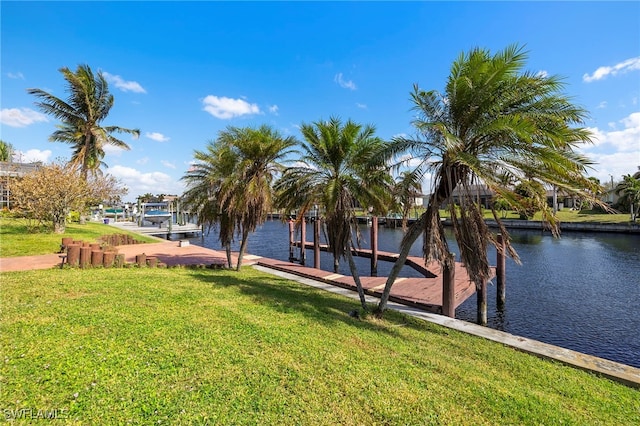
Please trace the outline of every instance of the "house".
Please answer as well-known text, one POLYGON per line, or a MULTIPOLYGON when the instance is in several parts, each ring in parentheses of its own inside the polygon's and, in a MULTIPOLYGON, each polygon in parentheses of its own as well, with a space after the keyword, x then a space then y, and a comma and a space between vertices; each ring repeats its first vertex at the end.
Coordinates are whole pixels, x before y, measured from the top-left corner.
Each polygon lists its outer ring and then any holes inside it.
POLYGON ((0 209, 6 208, 10 210, 12 201, 11 202, 10 185, 12 180, 23 176, 31 172, 35 171, 42 166, 42 162, 27 163, 5 162, 0 162, 0 209))

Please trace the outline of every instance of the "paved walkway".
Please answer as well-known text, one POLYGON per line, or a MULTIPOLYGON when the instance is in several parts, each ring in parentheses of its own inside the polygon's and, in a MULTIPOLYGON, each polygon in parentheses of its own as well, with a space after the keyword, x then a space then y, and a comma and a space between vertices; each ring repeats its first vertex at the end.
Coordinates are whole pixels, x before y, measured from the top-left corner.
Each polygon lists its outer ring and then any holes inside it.
MULTIPOLYGON (((156 243, 125 245, 117 246, 118 252, 125 255, 125 262, 130 263, 135 262, 136 256, 144 253, 148 256, 155 256, 160 261, 170 266, 183 265, 196 265, 203 264, 205 265, 226 263, 226 254, 223 252, 209 249, 194 245, 180 246, 180 243, 176 241, 169 241, 156 243)), ((0 272, 40 269, 48 269, 56 266, 60 266, 61 261, 60 254, 50 254, 46 255, 4 258, 0 258, 0 272)), ((250 264, 249 260, 246 264, 250 264)))
MULTIPOLYGON (((630 366, 529 339, 429 312, 402 304, 390 302, 388 307, 424 320, 494 341, 540 357, 550 359, 599 374, 633 387, 640 388, 640 369, 630 366)), ((194 245, 181 246, 178 241, 118 246, 119 253, 123 253, 127 262, 134 263, 136 255, 144 253, 148 256, 154 256, 168 265, 205 265, 225 263, 227 258, 224 252, 209 249, 194 245)), ((263 271, 297 281, 310 286, 341 294, 347 297, 358 298, 357 294, 345 284, 345 276, 327 273, 322 279, 314 278, 319 270, 281 261, 246 255, 243 261, 243 265, 251 265, 263 271)), ((5 272, 38 269, 47 269, 59 266, 61 259, 57 253, 48 255, 0 258, 0 272, 5 272)), ((368 295, 368 300, 374 304, 376 299, 368 295)))

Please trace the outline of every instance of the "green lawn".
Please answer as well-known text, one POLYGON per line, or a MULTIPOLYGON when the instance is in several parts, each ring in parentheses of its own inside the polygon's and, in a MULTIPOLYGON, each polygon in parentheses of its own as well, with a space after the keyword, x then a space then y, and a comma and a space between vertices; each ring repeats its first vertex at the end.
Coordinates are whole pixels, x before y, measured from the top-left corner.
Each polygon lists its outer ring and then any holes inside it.
POLYGON ((60 424, 254 424, 354 425, 395 424, 473 425, 640 424, 640 392, 592 374, 524 354, 502 345, 389 312, 385 320, 351 318, 347 312, 358 307, 358 302, 246 268, 239 272, 196 269, 128 269, 75 270, 71 268, 1 274, 0 371, 0 406, 4 411, 25 408, 60 411, 65 419, 60 424))
POLYGON ((0 216, 0 257, 8 257, 29 255, 48 254, 58 252, 63 237, 72 237, 77 240, 96 242, 102 235, 117 234, 131 234, 138 240, 148 242, 156 242, 161 240, 153 237, 144 236, 115 228, 101 223, 89 222, 83 225, 76 223, 69 223, 64 234, 29 232, 26 221, 21 219, 8 218, 0 216))

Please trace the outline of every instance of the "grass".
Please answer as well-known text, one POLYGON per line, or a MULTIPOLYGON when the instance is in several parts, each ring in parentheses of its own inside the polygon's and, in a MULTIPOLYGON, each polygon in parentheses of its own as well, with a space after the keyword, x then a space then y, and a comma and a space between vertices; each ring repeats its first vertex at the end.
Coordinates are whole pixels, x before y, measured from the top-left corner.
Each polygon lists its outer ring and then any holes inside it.
POLYGON ((193 269, 132 269, 89 270, 59 269, 2 274, 0 340, 2 365, 0 369, 0 408, 6 411, 27 408, 60 411, 63 424, 292 424, 334 425, 390 424, 479 425, 510 424, 640 424, 640 392, 595 375, 515 351, 502 345, 390 312, 383 320, 351 318, 347 313, 358 306, 357 302, 246 268, 240 272, 193 269))
POLYGON ((83 225, 76 223, 67 224, 66 232, 62 234, 35 232, 29 232, 26 221, 21 219, 0 217, 0 257, 9 257, 31 255, 48 254, 58 252, 63 237, 72 237, 77 240, 96 242, 102 235, 117 234, 130 234, 140 241, 151 242, 158 242, 156 238, 124 231, 102 223, 88 222, 83 225))

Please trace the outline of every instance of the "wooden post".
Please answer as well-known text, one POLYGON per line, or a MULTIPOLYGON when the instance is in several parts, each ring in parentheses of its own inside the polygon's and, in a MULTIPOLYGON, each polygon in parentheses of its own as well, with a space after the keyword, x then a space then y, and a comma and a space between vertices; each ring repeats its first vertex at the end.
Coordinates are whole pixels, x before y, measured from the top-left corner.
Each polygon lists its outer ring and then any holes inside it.
POLYGON ((76 244, 69 244, 67 247, 67 256, 68 254, 67 261, 68 265, 72 267, 76 267, 79 265, 80 253, 80 245, 76 244))
POLYGON ((153 256, 149 256, 146 260, 147 262, 147 266, 149 266, 151 268, 156 268, 158 264, 158 260, 157 257, 153 256))
POLYGON ((455 254, 451 253, 448 260, 445 261, 442 270, 443 287, 442 292, 443 297, 442 304, 442 311, 443 315, 453 318, 455 318, 455 254))
POLYGON ((477 297, 477 320, 478 324, 486 326, 487 324, 487 287, 486 283, 482 283, 482 284, 476 293, 477 297))
POLYGON ((372 250, 371 257, 371 276, 377 276, 378 252, 378 217, 374 215, 371 219, 371 252, 372 250))
POLYGON ((291 218, 288 223, 289 227, 289 260, 291 263, 295 259, 294 254, 294 222, 291 218))
POLYGON ((497 250, 496 277, 497 281, 497 306, 498 310, 503 310, 505 305, 506 297, 506 257, 505 252, 506 248, 506 244, 502 235, 498 233, 497 238, 498 245, 497 250))
POLYGON ((147 266, 146 265, 146 261, 147 257, 145 253, 143 253, 139 255, 136 255, 136 262, 139 267, 147 266))
POLYGON ((71 237, 64 237, 63 239, 62 237, 61 252, 65 252, 68 246, 72 244, 73 242, 73 238, 71 237))
POLYGON ((301 235, 300 256, 300 264, 305 267, 306 253, 306 223, 304 215, 301 218, 301 235))
POLYGON ((98 249, 92 249, 91 252, 91 266, 94 267, 102 266, 103 264, 103 257, 104 255, 102 250, 98 249))
POLYGON ((90 246, 85 246, 83 245, 80 249, 80 267, 84 269, 85 268, 90 265, 91 257, 91 252, 92 250, 90 246))
POLYGON ((316 216, 313 226, 314 234, 313 239, 314 237, 314 268, 320 269, 320 219, 316 216))
POLYGON ((116 268, 120 268, 124 267, 125 263, 125 255, 121 253, 120 254, 116 254, 115 261, 115 266, 116 268))
POLYGON ((113 266, 115 259, 116 256, 116 252, 112 250, 108 250, 104 252, 103 259, 103 264, 105 268, 110 268, 113 266))

